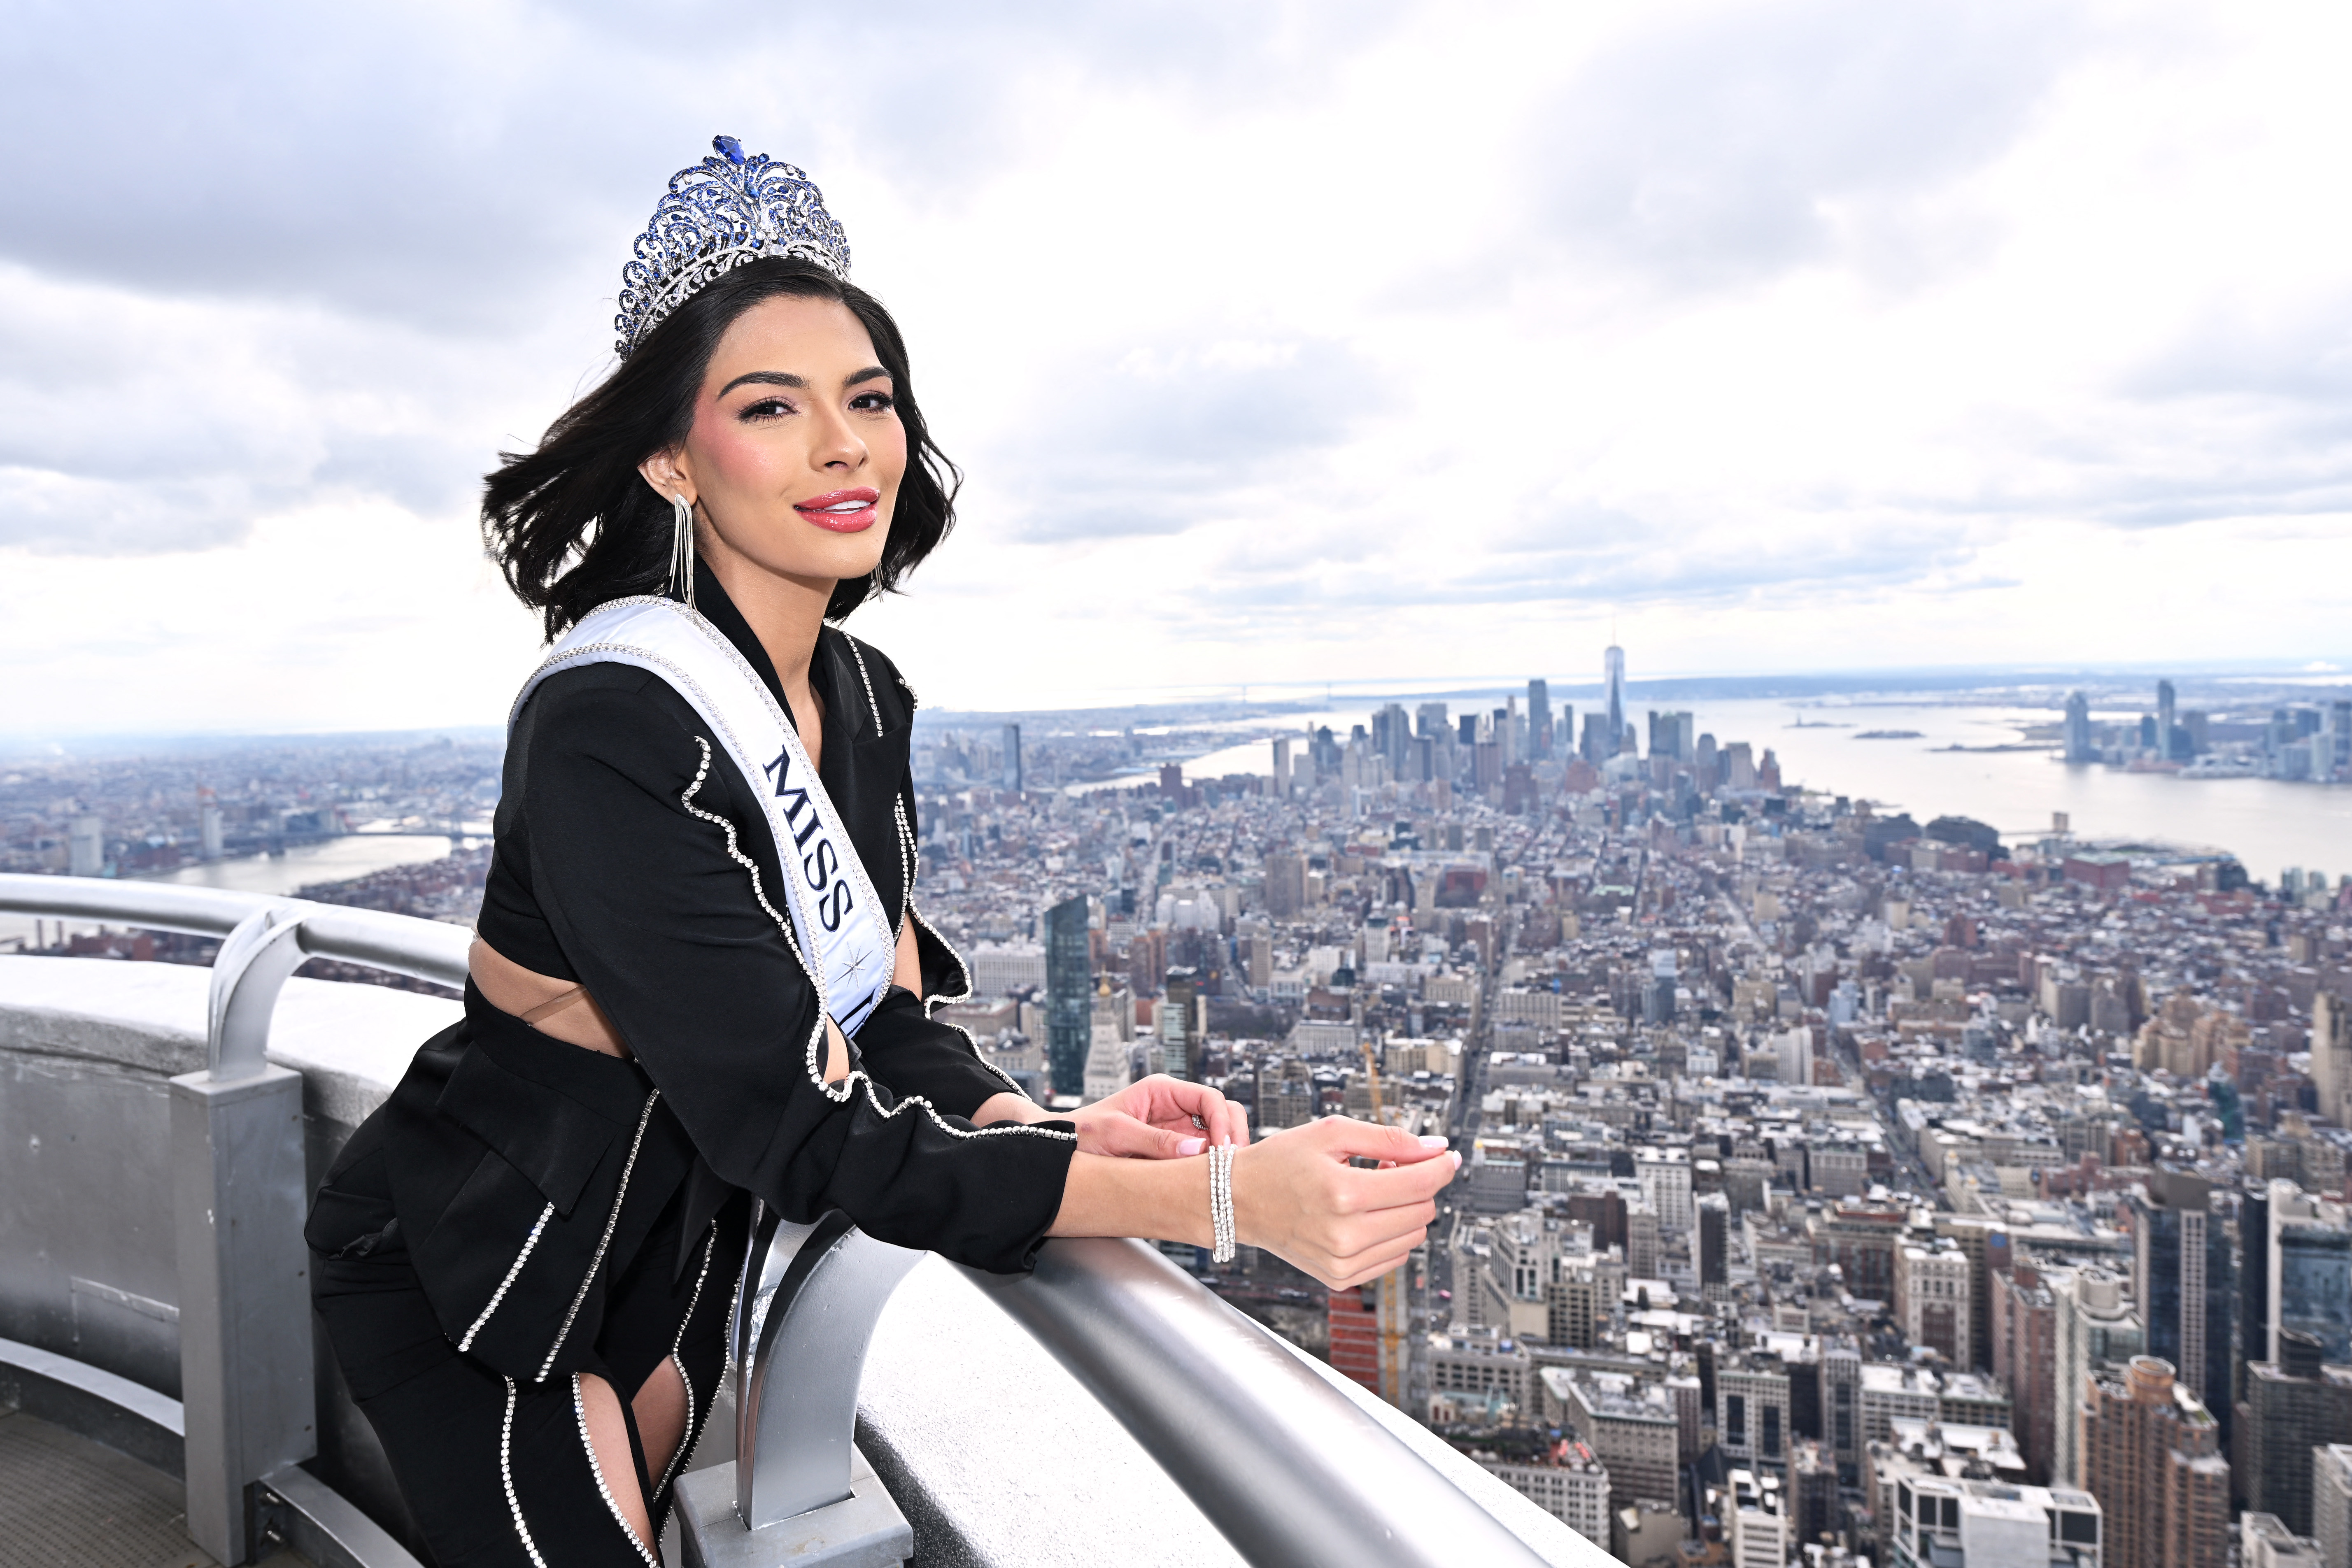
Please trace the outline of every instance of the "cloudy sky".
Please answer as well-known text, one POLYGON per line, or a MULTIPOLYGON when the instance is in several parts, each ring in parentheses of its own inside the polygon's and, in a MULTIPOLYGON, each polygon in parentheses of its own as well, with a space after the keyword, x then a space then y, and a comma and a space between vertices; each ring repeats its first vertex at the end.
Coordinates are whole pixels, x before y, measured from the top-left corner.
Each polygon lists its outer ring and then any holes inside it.
POLYGON ((1592 673, 1613 622, 1639 674, 2143 662, 2352 662, 2344 611, 2352 562, 2352 114, 2343 7, 1843 1, 1736 5, 1435 3, 895 6, 870 24, 825 7, 465 5, 97 7, 29 0, 0 68, 0 732, 383 727, 497 721, 536 650, 535 625, 483 564, 471 508, 478 476, 608 368, 618 267, 666 178, 724 131, 809 169, 851 235, 857 276, 899 314, 934 430, 970 476, 959 533, 898 600, 858 616, 935 706, 1040 706, 1287 684, 1592 673))

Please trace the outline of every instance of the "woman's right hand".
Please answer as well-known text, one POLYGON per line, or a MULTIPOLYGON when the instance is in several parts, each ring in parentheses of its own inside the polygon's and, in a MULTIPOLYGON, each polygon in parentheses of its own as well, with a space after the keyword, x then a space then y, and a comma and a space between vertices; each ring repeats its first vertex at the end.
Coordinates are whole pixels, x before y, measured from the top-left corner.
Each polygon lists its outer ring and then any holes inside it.
POLYGON ((1234 1156, 1232 1184, 1237 1240, 1273 1251, 1335 1290, 1364 1283, 1405 1262, 1436 1217, 1435 1197, 1453 1179, 1461 1161, 1442 1137, 1416 1137, 1401 1130, 1331 1116, 1241 1148, 1234 1156), (1348 1163, 1356 1156, 1378 1159, 1382 1168, 1360 1168, 1348 1163))

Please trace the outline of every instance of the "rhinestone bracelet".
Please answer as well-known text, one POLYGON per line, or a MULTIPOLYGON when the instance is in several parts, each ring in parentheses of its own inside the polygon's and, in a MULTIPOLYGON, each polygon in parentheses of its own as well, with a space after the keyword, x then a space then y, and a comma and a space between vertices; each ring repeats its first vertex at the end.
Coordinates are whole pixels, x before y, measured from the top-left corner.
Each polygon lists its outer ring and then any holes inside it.
POLYGON ((1231 1180, 1232 1166, 1236 1150, 1232 1145, 1213 1146, 1208 1149, 1213 1244, 1213 1260, 1219 1264, 1231 1262, 1235 1256, 1236 1244, 1231 1180))

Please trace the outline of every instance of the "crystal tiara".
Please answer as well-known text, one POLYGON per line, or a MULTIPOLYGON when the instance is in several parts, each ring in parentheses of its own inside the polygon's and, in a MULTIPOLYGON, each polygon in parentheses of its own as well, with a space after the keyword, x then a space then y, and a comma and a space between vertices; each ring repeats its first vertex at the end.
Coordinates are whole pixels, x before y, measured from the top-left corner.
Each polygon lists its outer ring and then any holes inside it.
POLYGON ((815 263, 845 283, 849 275, 849 252, 845 232, 824 207, 820 191, 801 169, 761 154, 747 156, 737 138, 722 135, 713 138, 714 155, 674 175, 624 270, 615 324, 617 354, 625 358, 648 333, 689 297, 740 265, 766 256, 799 257, 815 263))

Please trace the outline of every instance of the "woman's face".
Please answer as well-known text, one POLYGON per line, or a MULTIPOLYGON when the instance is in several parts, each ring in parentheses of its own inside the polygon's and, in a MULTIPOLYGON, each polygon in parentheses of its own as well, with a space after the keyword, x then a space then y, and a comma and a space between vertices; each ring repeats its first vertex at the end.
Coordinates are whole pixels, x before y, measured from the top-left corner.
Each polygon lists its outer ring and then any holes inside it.
POLYGON ((640 470, 664 496, 684 493, 699 517, 698 546, 723 574, 738 561, 814 587, 865 575, 877 566, 886 543, 907 458, 906 434, 896 410, 894 382, 879 362, 866 329, 844 304, 824 299, 777 296, 749 308, 728 328, 712 356, 688 436, 679 450, 650 457, 640 470))

